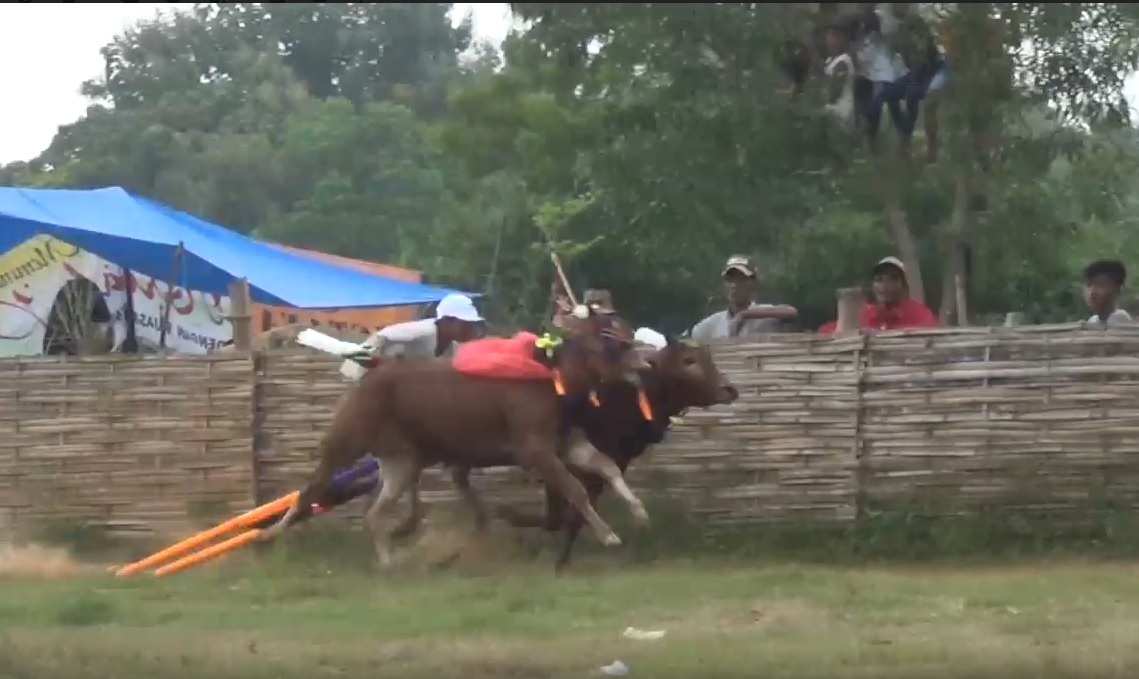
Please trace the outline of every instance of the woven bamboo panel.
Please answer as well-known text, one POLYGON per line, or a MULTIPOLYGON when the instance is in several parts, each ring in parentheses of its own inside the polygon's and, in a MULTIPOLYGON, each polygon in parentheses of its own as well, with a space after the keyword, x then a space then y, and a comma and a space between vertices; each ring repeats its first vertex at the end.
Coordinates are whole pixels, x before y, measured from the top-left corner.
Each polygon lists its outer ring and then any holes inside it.
POLYGON ((224 513, 248 508, 250 497, 250 457, 251 367, 248 357, 117 357, 37 358, 0 361, 0 517, 10 525, 27 524, 36 520, 68 518, 102 524, 119 533, 184 530, 196 507, 211 506, 224 513))
POLYGON ((722 344, 714 353, 717 364, 742 394, 733 406, 690 411, 662 444, 632 468, 631 483, 662 488, 716 523, 740 523, 794 518, 816 520, 852 519, 856 511, 855 444, 857 427, 859 362, 864 341, 861 337, 834 340, 805 336, 776 335, 759 342, 722 344))
POLYGON ((884 334, 870 338, 863 379, 861 439, 862 487, 868 509, 913 502, 953 511, 999 507, 1009 511, 1043 511, 1071 515, 1101 507, 1104 498, 1133 504, 1139 497, 1139 328, 1087 329, 1070 325, 929 331, 914 335, 884 334))
MULTIPOLYGON (((836 338, 784 335, 717 346, 716 362, 742 393, 733 406, 689 411, 667 440, 630 469, 631 486, 662 490, 717 524, 803 519, 847 521, 882 508, 920 503, 943 513, 994 508, 1075 515, 1106 499, 1128 504, 1139 500, 1139 328, 1089 329, 1069 325, 933 330, 836 338)), ((299 487, 315 466, 315 456, 333 410, 348 388, 331 357, 287 350, 265 354, 256 380, 250 356, 44 359, 0 361, 0 514, 8 522, 67 516, 103 523, 123 532, 173 530, 187 525, 193 503, 211 502, 232 513, 249 507, 253 490, 252 422, 254 385, 258 385, 266 446, 260 457, 258 490, 265 499, 299 487)), ((495 502, 539 507, 541 488, 514 469, 477 471, 472 481, 495 502)), ((432 470, 422 484, 426 502, 446 505, 457 501, 448 478, 432 470)), ((359 506, 337 514, 357 520, 359 506)))
MULTIPOLYGON (((858 408, 858 355, 865 342, 862 338, 840 340, 779 336, 763 343, 726 344, 716 349, 717 364, 743 393, 737 405, 689 412, 665 442, 633 467, 629 482, 661 489, 717 523, 783 519, 791 516, 816 519, 852 519, 855 511, 855 437, 858 408)), ((348 387, 338 373, 339 360, 309 354, 285 352, 270 354, 263 381, 271 452, 264 456, 262 482, 267 494, 278 495, 301 485, 316 463, 316 451, 333 409, 348 387)), ((471 481, 495 503, 540 507, 541 490, 517 469, 476 470, 471 481)), ((423 477, 423 499, 430 503, 449 503, 458 500, 447 477, 433 469, 423 477)), ((359 507, 348 513, 356 518, 359 507)))

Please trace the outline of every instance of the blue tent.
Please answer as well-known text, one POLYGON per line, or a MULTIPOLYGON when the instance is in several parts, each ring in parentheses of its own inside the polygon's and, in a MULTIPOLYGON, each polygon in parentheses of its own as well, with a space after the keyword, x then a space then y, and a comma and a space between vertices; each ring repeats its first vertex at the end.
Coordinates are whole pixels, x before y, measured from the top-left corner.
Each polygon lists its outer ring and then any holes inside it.
POLYGON ((266 304, 307 308, 382 307, 436 302, 452 290, 370 274, 285 251, 144 198, 134 196, 119 187, 91 190, 31 189, 0 187, 0 252, 4 252, 36 235, 49 235, 86 250, 127 269, 189 289, 226 295, 229 283, 238 278, 247 278, 253 301, 266 304), (179 247, 183 248, 176 281, 169 281, 179 247))

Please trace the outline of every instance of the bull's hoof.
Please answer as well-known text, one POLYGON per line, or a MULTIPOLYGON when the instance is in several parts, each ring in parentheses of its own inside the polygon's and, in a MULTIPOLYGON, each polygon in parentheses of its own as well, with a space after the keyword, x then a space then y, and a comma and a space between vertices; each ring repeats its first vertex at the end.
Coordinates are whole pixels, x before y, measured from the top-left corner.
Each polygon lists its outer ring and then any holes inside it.
POLYGON ((460 560, 463 555, 463 551, 460 549, 454 551, 440 559, 438 559, 431 563, 431 567, 436 570, 446 570, 452 567, 460 560))
POLYGON ((391 569, 394 563, 394 561, 391 551, 377 548, 376 553, 377 560, 376 562, 377 570, 381 572, 387 571, 391 569))
POLYGON ((641 503, 638 503, 632 507, 632 514, 635 521, 640 524, 645 525, 649 523, 650 519, 646 509, 641 503))
POLYGON ((619 546, 623 543, 616 533, 611 532, 601 539, 604 546, 611 547, 619 546))

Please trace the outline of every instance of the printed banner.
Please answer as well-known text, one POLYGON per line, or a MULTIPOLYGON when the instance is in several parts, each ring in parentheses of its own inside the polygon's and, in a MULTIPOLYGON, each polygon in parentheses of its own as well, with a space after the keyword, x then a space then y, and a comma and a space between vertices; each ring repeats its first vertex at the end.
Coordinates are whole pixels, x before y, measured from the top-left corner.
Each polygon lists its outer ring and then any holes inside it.
MULTIPOLYGON (((39 355, 46 351, 47 328, 63 314, 70 313, 78 289, 90 296, 100 295, 112 320, 109 330, 111 345, 118 351, 127 337, 127 285, 123 269, 89 252, 52 237, 41 234, 0 255, 0 357, 39 355)), ((180 353, 205 354, 218 343, 232 339, 228 297, 171 287, 164 282, 134 272, 130 292, 136 319, 134 332, 141 351, 158 349, 165 317, 166 332, 165 347, 180 353), (168 293, 172 302, 168 317, 163 313, 168 293)), ((296 309, 253 304, 253 333, 266 331, 276 326, 296 323, 355 331, 366 335, 387 325, 417 318, 417 306, 321 310, 296 309)), ((320 253, 278 246, 298 254, 367 272, 417 282, 422 278, 418 272, 320 253)))
MULTIPOLYGON (((91 253, 49 236, 36 236, 0 256, 0 357, 44 354, 48 325, 63 315, 75 313, 76 299, 97 294, 101 296, 111 317, 110 340, 115 349, 120 348, 127 335, 127 286, 123 269, 91 253)), ((157 348, 160 343, 166 297, 171 294, 170 312, 165 322, 167 330, 165 343, 168 348, 181 353, 201 354, 233 336, 228 320, 229 302, 227 297, 191 291, 134 273, 130 292, 136 317, 135 332, 141 350, 157 348)))

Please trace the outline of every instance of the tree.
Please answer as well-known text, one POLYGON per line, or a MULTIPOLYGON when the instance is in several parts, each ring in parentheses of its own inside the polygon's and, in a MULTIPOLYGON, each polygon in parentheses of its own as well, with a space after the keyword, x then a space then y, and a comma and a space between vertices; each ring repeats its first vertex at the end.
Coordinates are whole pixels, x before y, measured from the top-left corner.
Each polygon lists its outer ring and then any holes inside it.
POLYGON ((143 23, 125 32, 102 50, 105 63, 104 78, 86 83, 83 92, 93 99, 124 109, 142 106, 173 89, 193 90, 201 83, 241 81, 245 69, 232 58, 246 50, 278 57, 314 98, 344 97, 356 103, 403 98, 423 109, 439 113, 448 80, 455 74, 458 54, 470 44, 470 21, 452 28, 448 3, 197 3, 192 12, 143 23))
POLYGON ((283 194, 299 197, 284 213, 257 230, 258 236, 350 256, 401 263, 422 250, 431 242, 444 198, 444 182, 433 151, 427 146, 412 110, 390 103, 369 103, 359 112, 344 98, 316 102, 289 119, 283 143, 273 163, 280 168, 283 194))
POLYGON ((797 304, 807 329, 832 318, 834 289, 865 280, 871 263, 890 253, 905 257, 914 288, 940 303, 945 319, 980 318, 1017 308, 1039 319, 1072 317, 1079 302, 1071 284, 1083 261, 1112 246, 1139 248, 1130 232, 1138 147, 1120 94, 1124 76, 1137 68, 1134 15, 1128 4, 929 4, 955 61, 942 106, 942 152, 933 166, 868 152, 863 137, 838 127, 823 112, 819 78, 788 89, 787 55, 807 56, 823 20, 814 4, 514 3, 522 25, 503 47, 459 57, 470 45, 470 23, 451 28, 448 4, 218 3, 140 23, 104 48, 105 76, 84 86, 93 103, 85 117, 64 128, 40 158, 0 169, 10 183, 50 186, 120 185, 237 229, 297 245, 407 264, 443 283, 491 293, 489 314, 504 323, 534 326, 548 313, 551 247, 562 254, 574 284, 612 289, 623 314, 665 330, 683 331, 705 312, 720 288, 716 273, 728 254, 751 253, 763 267, 765 297, 797 304))

